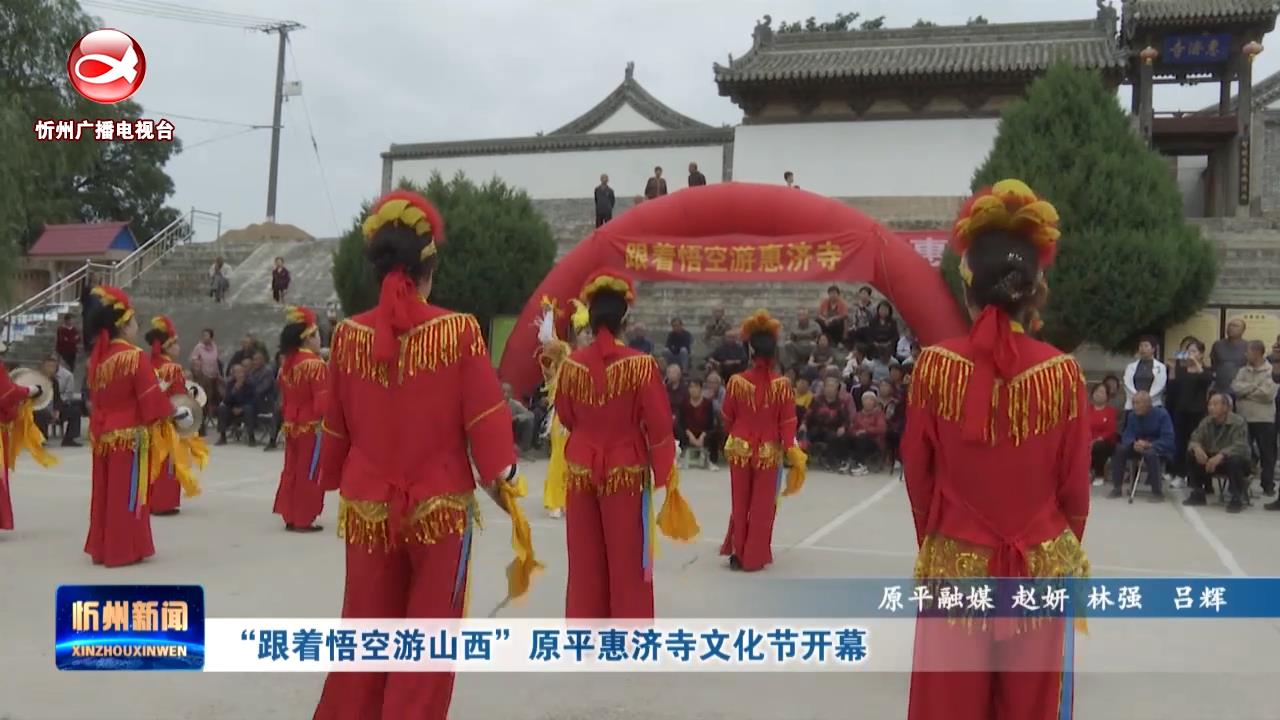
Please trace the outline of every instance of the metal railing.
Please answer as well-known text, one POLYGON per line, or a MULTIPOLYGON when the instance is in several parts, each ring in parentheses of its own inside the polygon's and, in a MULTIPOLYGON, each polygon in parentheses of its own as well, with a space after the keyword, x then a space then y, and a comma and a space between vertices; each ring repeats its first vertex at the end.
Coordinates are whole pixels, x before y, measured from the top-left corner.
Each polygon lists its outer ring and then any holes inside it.
POLYGON ((3 327, 0 336, 7 345, 30 336, 45 322, 55 322, 60 315, 79 302, 85 284, 91 281, 95 284, 108 284, 123 288, 128 288, 176 247, 190 243, 193 236, 193 226, 196 216, 217 218, 220 233, 222 215, 193 209, 189 213, 180 217, 162 229, 126 257, 114 263, 86 261, 84 265, 61 277, 43 290, 6 311, 0 317, 3 327))

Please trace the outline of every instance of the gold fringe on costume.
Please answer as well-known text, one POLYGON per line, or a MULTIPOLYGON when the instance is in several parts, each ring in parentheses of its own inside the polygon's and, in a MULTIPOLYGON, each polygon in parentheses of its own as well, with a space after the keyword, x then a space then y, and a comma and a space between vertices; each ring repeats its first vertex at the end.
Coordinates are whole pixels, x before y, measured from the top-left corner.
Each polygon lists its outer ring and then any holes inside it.
POLYGON ((177 376, 181 371, 181 366, 171 360, 162 364, 155 368, 155 372, 159 380, 171 385, 177 376))
POLYGON ((785 487, 782 493, 783 497, 797 494, 802 488, 806 479, 807 463, 808 455, 796 445, 787 449, 785 455, 788 468, 785 487))
MULTIPOLYGON (((740 375, 733 375, 726 386, 726 394, 735 398, 736 401, 751 409, 756 410, 756 385, 740 375)), ((779 377, 772 380, 765 397, 766 406, 786 405, 794 403, 794 389, 787 377, 779 377)))
POLYGON ((10 470, 15 469, 18 451, 25 449, 37 463, 44 467, 52 467, 58 463, 58 459, 43 448, 45 438, 34 421, 34 412, 30 399, 20 402, 17 418, 12 423, 6 423, 3 429, 9 433, 10 441, 4 448, 4 465, 10 470))
MULTIPOLYGON (((407 520, 404 536, 396 541, 433 544, 446 535, 461 535, 465 532, 468 515, 473 515, 477 527, 481 526, 478 506, 472 492, 436 496, 417 503, 407 520)), ((389 528, 389 503, 380 501, 346 500, 340 499, 337 535, 350 544, 365 546, 371 553, 378 545, 385 550, 392 546, 389 528)))
POLYGON ((697 538, 700 528, 691 507, 679 489, 680 481, 678 470, 673 466, 666 485, 666 492, 663 505, 657 516, 657 526, 666 537, 682 542, 690 542, 697 538))
POLYGON ((649 475, 649 468, 645 466, 618 466, 607 469, 604 486, 598 488, 593 482, 591 468, 570 462, 566 464, 566 484, 569 491, 596 493, 600 495, 610 495, 624 491, 639 491, 649 475))
MULTIPOLYGON (((987 439, 994 444, 996 437, 996 413, 1002 392, 1007 395, 1008 436, 1016 446, 1029 437, 1048 433, 1065 421, 1076 419, 1079 413, 1078 394, 1084 383, 1083 375, 1074 358, 1068 355, 1061 355, 1038 364, 1020 373, 1007 383, 997 378, 991 399, 992 425, 986 432, 987 439)), ((961 422, 964 399, 973 370, 973 363, 955 352, 937 347, 925 348, 917 361, 910 386, 909 404, 914 407, 925 408, 941 419, 953 422, 961 422)))
POLYGON ((606 369, 606 387, 603 392, 596 387, 586 366, 571 359, 566 360, 561 367, 560 374, 556 384, 556 390, 567 394, 570 398, 588 405, 600 406, 609 400, 642 387, 658 376, 658 367, 655 359, 648 355, 636 355, 623 358, 609 365, 606 369))
POLYGON ((725 455, 731 465, 737 467, 752 467, 763 470, 774 469, 782 462, 783 456, 782 444, 775 442, 766 442, 753 445, 745 439, 735 436, 730 436, 725 443, 725 455))
MULTIPOLYGON (((472 315, 455 313, 430 320, 409 331, 399 338, 400 350, 395 376, 398 384, 423 372, 430 372, 457 363, 463 356, 472 357, 486 354, 487 350, 477 321, 472 315), (465 335, 470 335, 470 342, 463 345, 465 335)), ((349 320, 343 322, 335 336, 331 353, 331 361, 344 371, 385 386, 389 386, 391 376, 388 366, 373 359, 374 329, 349 320)))
POLYGON ((522 474, 517 477, 515 484, 499 481, 498 486, 500 495, 511 520, 512 526, 511 546, 515 557, 507 567, 508 597, 514 600, 524 596, 531 586, 533 576, 544 568, 537 560, 534 551, 530 524, 518 501, 527 494, 527 482, 522 474))
POLYGON ((293 365, 287 373, 283 374, 281 379, 287 384, 297 386, 307 382, 322 380, 326 377, 326 363, 318 358, 309 358, 293 365))
POLYGON ((116 353, 105 359, 95 367, 89 382, 90 389, 99 390, 104 388, 113 381, 122 377, 133 375, 137 371, 141 350, 137 348, 131 348, 116 353))
POLYGON ((287 438, 294 438, 314 434, 322 426, 322 421, 314 421, 303 423, 283 422, 281 426, 282 434, 287 438))

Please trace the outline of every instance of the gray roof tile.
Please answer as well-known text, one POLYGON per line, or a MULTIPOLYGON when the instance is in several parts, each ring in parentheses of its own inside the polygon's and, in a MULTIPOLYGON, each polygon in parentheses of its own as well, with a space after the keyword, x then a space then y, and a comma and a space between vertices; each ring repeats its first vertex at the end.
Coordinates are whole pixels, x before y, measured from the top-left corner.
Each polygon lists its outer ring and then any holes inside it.
POLYGON ((1273 23, 1280 10, 1280 3, 1276 0, 1128 0, 1123 4, 1126 23, 1170 24, 1185 21, 1244 22, 1269 20, 1273 23))

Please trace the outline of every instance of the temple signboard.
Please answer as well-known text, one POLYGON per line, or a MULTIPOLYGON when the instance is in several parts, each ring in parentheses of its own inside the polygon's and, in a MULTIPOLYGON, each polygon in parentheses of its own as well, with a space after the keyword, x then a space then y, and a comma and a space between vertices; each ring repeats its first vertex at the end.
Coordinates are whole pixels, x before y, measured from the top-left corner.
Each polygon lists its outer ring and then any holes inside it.
POLYGON ((1163 49, 1160 57, 1162 62, 1172 65, 1198 65, 1222 63, 1228 60, 1230 54, 1231 36, 1227 34, 1218 34, 1203 33, 1199 34, 1181 34, 1164 36, 1163 49))

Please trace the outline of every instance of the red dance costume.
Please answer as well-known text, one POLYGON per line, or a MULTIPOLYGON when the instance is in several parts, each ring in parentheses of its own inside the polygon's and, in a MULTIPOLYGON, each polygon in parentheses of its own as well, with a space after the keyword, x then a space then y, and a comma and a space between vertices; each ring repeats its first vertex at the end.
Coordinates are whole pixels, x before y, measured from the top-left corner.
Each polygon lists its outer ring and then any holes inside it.
MULTIPOLYGON (((725 455, 730 465, 732 492, 732 513, 720 555, 736 557, 744 571, 759 571, 772 562, 771 541, 778 500, 784 490, 782 469, 784 457, 802 474, 806 459, 795 443, 797 420, 794 390, 789 380, 772 372, 772 359, 759 358, 748 371, 730 377, 722 410, 722 416, 728 437, 725 444, 725 455)), ((776 332, 779 323, 762 310, 743 325, 744 341, 755 331, 776 332)), ((785 494, 792 494, 800 488, 793 471, 785 494)))
MULTIPOLYGON (((1089 503, 1089 429, 1084 379, 1075 359, 1027 335, 1003 312, 989 305, 977 319, 969 335, 924 350, 913 371, 906 428, 901 450, 919 547, 915 571, 918 581, 933 581, 979 577, 1087 577, 1088 562, 1081 545, 1089 503)), ((909 714, 910 720, 1054 720, 1071 717, 1072 689, 1067 627, 1061 618, 1018 628, 1023 619, 995 620, 992 633, 967 622, 939 618, 918 620, 909 714), (938 670, 959 656, 973 661, 948 673, 938 670)), ((1035 201, 1023 183, 1005 181, 990 191, 1009 206, 1008 218, 1035 201)), ((1043 223, 1056 225, 1056 212, 1051 213, 1043 223)), ((960 222, 956 237, 967 237, 960 222)))
MULTIPOLYGON (((385 277, 378 307, 341 323, 333 337, 320 446, 321 487, 341 490, 338 535, 346 540, 346 580, 342 614, 344 618, 462 618, 465 613, 472 534, 479 524, 472 461, 486 487, 516 462, 511 418, 476 319, 428 304, 405 272, 396 268, 385 277)), ((445 720, 451 702, 453 673, 337 673, 329 674, 315 716, 319 720, 445 720)), ((393 192, 377 204, 365 225, 367 239, 384 223, 421 224, 436 237, 443 226, 437 213, 424 199, 410 193, 393 192)), ((315 379, 309 357, 299 376, 309 388, 315 379)), ((435 243, 427 236, 426 251, 435 252, 435 243)), ((314 405, 296 411, 314 413, 314 405)))
POLYGON ((10 484, 16 463, 16 456, 19 448, 26 448, 38 462, 46 467, 55 464, 56 460, 42 449, 44 438, 35 425, 31 405, 28 401, 31 391, 26 387, 15 383, 0 363, 0 530, 14 530, 14 518, 11 501, 10 484))
POLYGON ((319 484, 320 435, 328 389, 327 365, 308 349, 300 349, 289 354, 285 359, 279 378, 283 397, 283 418, 282 431, 285 437, 284 464, 272 512, 280 515, 288 527, 309 528, 323 510, 324 488, 319 484))
MULTIPOLYGON (((555 412, 569 435, 565 451, 568 490, 566 511, 568 566, 566 616, 570 618, 654 618, 653 565, 657 528, 686 540, 696 533, 696 523, 676 491, 675 452, 671 410, 656 359, 623 346, 606 327, 596 329, 593 344, 572 353, 562 366, 556 386, 555 412), (655 522, 654 487, 667 487, 667 504, 655 522), (682 516, 677 530, 667 521, 676 514, 682 516)), ((581 296, 588 305, 596 292, 606 290, 635 298, 629 279, 602 271, 589 280, 581 296)))
MULTIPOLYGON (((169 461, 165 463, 150 492, 150 509, 152 514, 171 513, 180 509, 181 499, 184 492, 189 499, 200 494, 200 486, 189 468, 193 460, 202 469, 206 464, 209 456, 208 449, 199 437, 182 438, 169 461)), ((170 356, 169 349, 178 337, 171 321, 167 316, 162 315, 152 318, 152 327, 165 333, 169 339, 164 342, 153 342, 151 361, 161 385, 161 391, 169 398, 188 396, 186 379, 182 366, 170 356)))

